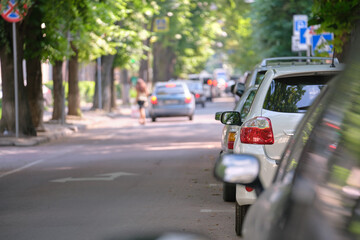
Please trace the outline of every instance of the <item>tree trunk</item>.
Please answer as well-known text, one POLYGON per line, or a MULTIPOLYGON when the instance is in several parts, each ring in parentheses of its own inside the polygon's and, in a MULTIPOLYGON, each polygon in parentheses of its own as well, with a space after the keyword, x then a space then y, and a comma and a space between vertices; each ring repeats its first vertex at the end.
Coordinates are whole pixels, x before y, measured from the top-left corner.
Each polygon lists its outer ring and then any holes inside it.
POLYGON ((176 56, 173 50, 169 46, 165 48, 163 47, 161 43, 157 42, 154 44, 153 51, 153 82, 160 82, 167 81, 174 77, 174 69, 176 61, 176 56))
POLYGON ((116 109, 117 92, 116 90, 114 74, 114 67, 112 67, 111 70, 111 78, 110 76, 111 82, 111 109, 116 109))
MULTIPOLYGON (((113 64, 115 57, 115 55, 109 55, 105 56, 101 56, 101 91, 102 109, 108 112, 110 112, 112 107, 113 89, 112 90, 113 75, 112 70, 113 72, 113 64)), ((97 74, 98 68, 96 68, 95 92, 93 104, 93 108, 98 108, 99 104, 98 103, 98 85, 97 74)))
POLYGON ((77 50, 71 42, 71 44, 72 49, 75 53, 76 54, 72 56, 69 61, 69 74, 68 105, 68 115, 81 116, 80 102, 79 87, 78 70, 79 66, 78 59, 78 48, 77 50))
POLYGON ((102 87, 102 101, 103 105, 102 107, 105 111, 110 112, 111 110, 111 101, 112 95, 111 86, 111 82, 113 81, 111 72, 113 69, 113 64, 115 57, 115 55, 108 55, 106 56, 102 56, 101 59, 101 65, 102 73, 101 71, 102 87))
POLYGON ((35 57, 26 61, 27 68, 26 66, 27 76, 27 92, 28 96, 31 115, 34 126, 38 131, 44 131, 43 119, 44 105, 44 99, 42 89, 42 79, 41 62, 39 58, 35 57))
POLYGON ((63 104, 64 100, 63 78, 62 72, 62 68, 63 62, 61 61, 55 61, 55 63, 53 67, 53 91, 54 99, 53 108, 52 119, 55 120, 61 120, 64 106, 63 104))
MULTIPOLYGON (((16 133, 15 120, 15 104, 14 81, 14 75, 13 52, 8 50, 6 46, 2 45, 0 51, 2 73, 2 88, 3 92, 2 105, 2 117, 0 123, 0 133, 3 133, 5 130, 11 134, 16 133)), ((23 40, 20 35, 17 28, 17 62, 18 70, 17 68, 18 82, 18 101, 19 131, 19 135, 36 136, 36 131, 33 125, 27 97, 23 79, 22 61, 23 57, 23 40)), ((4 32, 11 43, 12 36, 11 23, 4 23, 4 32)))
POLYGON ((128 71, 127 69, 123 69, 121 72, 122 91, 122 100, 123 104, 128 105, 130 102, 129 94, 130 88, 130 84, 128 75, 128 71))

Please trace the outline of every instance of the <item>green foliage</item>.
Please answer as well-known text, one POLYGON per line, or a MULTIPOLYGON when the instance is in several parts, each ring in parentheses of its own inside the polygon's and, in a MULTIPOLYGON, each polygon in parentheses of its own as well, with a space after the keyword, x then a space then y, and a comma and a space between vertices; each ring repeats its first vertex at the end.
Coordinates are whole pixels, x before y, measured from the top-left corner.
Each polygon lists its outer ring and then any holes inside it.
POLYGON ((95 91, 95 82, 93 81, 80 81, 79 84, 79 90, 80 96, 82 101, 87 102, 87 103, 92 102, 95 91))
POLYGON ((154 33, 153 42, 161 42, 163 48, 170 47, 176 56, 175 75, 179 76, 182 73, 188 73, 197 72, 203 69, 207 60, 214 52, 212 49, 212 44, 213 40, 221 30, 220 24, 216 20, 214 13, 210 9, 210 1, 162 1, 158 0, 157 2, 160 8, 159 13, 157 17, 169 17, 169 30, 165 32, 160 32, 154 33))
POLYGON ((296 0, 274 0, 270 1, 266 0, 256 0, 252 6, 252 12, 253 26, 256 30, 254 33, 255 42, 257 45, 257 53, 262 57, 289 56, 294 55, 291 50, 291 40, 293 24, 293 15, 299 14, 310 15, 313 0, 294 1, 296 0))
POLYGON ((341 0, 315 0, 313 8, 313 17, 309 21, 309 25, 321 25, 319 31, 323 31, 330 32, 334 33, 334 39, 333 43, 335 48, 338 53, 342 52, 344 44, 347 42, 350 35, 354 27, 356 22, 360 19, 360 0, 349 0, 345 1, 341 0))
MULTIPOLYGON (((83 102, 89 103, 92 102, 95 91, 95 82, 93 81, 79 81, 79 92, 82 103, 83 102)), ((53 91, 53 81, 48 81, 48 82, 44 84, 46 86, 53 91)), ((65 97, 67 100, 68 92, 68 84, 67 81, 64 85, 65 93, 65 97)))
MULTIPOLYGON (((260 60, 260 56, 257 53, 256 43, 253 36, 254 31, 252 21, 250 16, 251 10, 251 5, 239 0, 233 0, 231 1, 225 0, 216 1, 218 9, 217 12, 218 17, 223 22, 222 27, 223 33, 215 40, 220 43, 219 47, 214 46, 217 50, 218 54, 228 56, 226 64, 235 70, 237 69, 243 72, 252 68, 260 60)), ((215 64, 215 68, 223 66, 215 64)))

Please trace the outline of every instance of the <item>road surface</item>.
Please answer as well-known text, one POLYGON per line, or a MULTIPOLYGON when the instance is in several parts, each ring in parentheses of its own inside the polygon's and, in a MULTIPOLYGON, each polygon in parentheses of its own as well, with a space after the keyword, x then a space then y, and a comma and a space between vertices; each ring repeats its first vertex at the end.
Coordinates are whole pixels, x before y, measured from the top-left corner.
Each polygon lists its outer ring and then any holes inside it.
POLYGON ((212 239, 237 239, 234 230, 234 204, 222 202, 222 184, 215 180, 212 173, 214 162, 220 150, 220 140, 222 125, 214 120, 214 112, 224 110, 231 110, 234 105, 231 98, 222 98, 208 104, 204 110, 198 105, 193 122, 183 118, 159 118, 154 124, 149 120, 145 126, 140 126, 135 118, 132 126, 125 128, 121 127, 122 118, 115 118, 84 132, 75 134, 68 137, 38 146, 24 148, 18 147, 4 147, 0 149, 0 239, 22 240, 90 239, 113 239, 132 234, 171 230, 201 233, 212 239))

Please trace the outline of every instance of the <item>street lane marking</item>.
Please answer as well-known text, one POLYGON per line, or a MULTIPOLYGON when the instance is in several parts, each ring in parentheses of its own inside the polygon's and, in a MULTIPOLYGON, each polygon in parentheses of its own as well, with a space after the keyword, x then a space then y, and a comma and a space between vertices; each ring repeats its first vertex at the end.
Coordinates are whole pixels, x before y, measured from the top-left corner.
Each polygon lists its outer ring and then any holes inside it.
POLYGON ((156 146, 152 145, 148 146, 143 146, 145 150, 153 151, 166 150, 172 150, 191 149, 211 149, 220 147, 220 143, 216 142, 178 142, 174 143, 169 143, 165 146, 156 146))
POLYGON ((221 184, 209 184, 209 187, 221 187, 223 185, 221 184))
POLYGON ((46 159, 41 159, 30 163, 23 166, 7 172, 0 174, 0 178, 2 178, 9 175, 16 173, 31 167, 40 163, 46 160, 54 159, 55 158, 66 154, 75 150, 79 148, 83 148, 85 146, 83 145, 78 145, 74 147, 66 150, 57 154, 54 155, 46 159))
POLYGON ((201 209, 200 212, 203 213, 232 213, 235 211, 233 210, 219 210, 205 209, 201 209))
POLYGON ((112 181, 121 176, 133 176, 137 175, 137 174, 122 172, 114 172, 116 173, 112 173, 100 174, 93 177, 77 178, 75 178, 71 177, 58 179, 50 181, 50 182, 63 183, 70 182, 89 181, 112 181))
POLYGON ((22 171, 23 170, 31 167, 44 161, 42 160, 39 160, 35 161, 31 163, 25 165, 21 167, 7 172, 0 174, 0 178, 4 177, 11 174, 22 171))

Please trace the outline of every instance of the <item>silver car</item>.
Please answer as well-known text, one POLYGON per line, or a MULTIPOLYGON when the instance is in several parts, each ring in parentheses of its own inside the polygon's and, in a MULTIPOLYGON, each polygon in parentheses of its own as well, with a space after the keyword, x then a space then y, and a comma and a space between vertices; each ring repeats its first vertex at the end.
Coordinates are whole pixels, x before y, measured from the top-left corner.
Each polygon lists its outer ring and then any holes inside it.
POLYGON ((166 117, 183 116, 187 116, 192 121, 195 109, 195 100, 193 96, 190 92, 187 85, 182 82, 160 82, 155 85, 153 93, 150 97, 149 114, 154 123, 158 117, 166 117))

